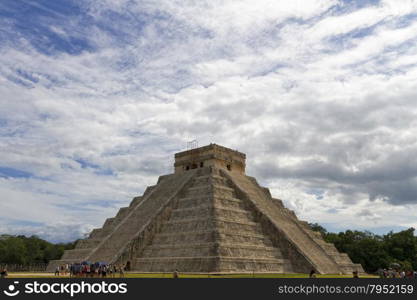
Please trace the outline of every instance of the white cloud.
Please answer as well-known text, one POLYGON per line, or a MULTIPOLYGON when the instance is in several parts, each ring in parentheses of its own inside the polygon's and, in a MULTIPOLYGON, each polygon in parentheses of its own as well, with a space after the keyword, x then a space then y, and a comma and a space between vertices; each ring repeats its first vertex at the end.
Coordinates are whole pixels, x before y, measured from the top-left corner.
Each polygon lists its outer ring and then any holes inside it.
POLYGON ((197 138, 200 145, 216 142, 248 153, 248 172, 270 187, 276 197, 281 198, 304 219, 348 228, 355 226, 368 229, 416 224, 416 217, 406 213, 415 208, 416 199, 412 197, 417 169, 411 158, 417 152, 415 105, 417 71, 416 24, 410 13, 417 12, 414 1, 404 1, 401 5, 386 1, 359 9, 348 9, 337 1, 264 1, 178 2, 83 1, 81 9, 83 15, 67 19, 60 17, 59 25, 50 17, 43 25, 66 41, 83 38, 91 46, 74 53, 67 53, 63 50, 41 51, 30 34, 18 31, 19 39, 12 38, 0 48, 0 154, 3 166, 32 173, 30 178, 0 178, 1 200, 0 231, 14 228, 23 232, 41 232, 54 240, 54 230, 68 226, 69 238, 100 224, 156 180, 158 175, 172 172, 173 153, 183 149, 187 140, 197 138), (45 223, 37 227, 10 225, 11 219, 45 223), (374 26, 364 34, 348 35, 374 26), (316 198, 318 190, 323 200, 316 198))

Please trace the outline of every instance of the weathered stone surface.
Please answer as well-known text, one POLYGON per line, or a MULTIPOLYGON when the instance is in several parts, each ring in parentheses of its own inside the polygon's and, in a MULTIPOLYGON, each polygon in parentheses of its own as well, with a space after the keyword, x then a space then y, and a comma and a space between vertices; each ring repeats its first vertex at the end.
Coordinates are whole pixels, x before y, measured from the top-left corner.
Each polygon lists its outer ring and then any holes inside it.
POLYGON ((121 264, 130 261, 133 270, 145 272, 170 272, 176 269, 182 272, 273 272, 277 273, 308 272, 313 269, 320 273, 350 273, 357 270, 363 273, 362 266, 352 263, 346 254, 338 252, 333 245, 325 242, 320 235, 312 231, 306 222, 298 220, 295 213, 285 208, 281 200, 273 198, 267 188, 259 186, 255 179, 245 175, 245 154, 213 144, 176 154, 175 174, 160 176, 157 185, 147 188, 143 196, 134 198, 129 207, 121 208, 114 218, 107 219, 102 228, 93 230, 88 238, 79 242, 74 250, 66 251, 61 261, 50 262, 50 271, 59 263, 77 262, 85 260, 121 264))

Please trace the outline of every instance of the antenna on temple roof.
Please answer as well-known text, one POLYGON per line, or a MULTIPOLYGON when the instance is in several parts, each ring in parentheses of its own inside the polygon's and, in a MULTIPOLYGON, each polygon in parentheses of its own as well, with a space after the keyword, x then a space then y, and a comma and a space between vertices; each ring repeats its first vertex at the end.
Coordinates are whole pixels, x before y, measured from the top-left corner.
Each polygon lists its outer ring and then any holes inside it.
POLYGON ((193 149, 198 148, 198 142, 195 138, 194 140, 187 142, 187 150, 189 150, 193 149))

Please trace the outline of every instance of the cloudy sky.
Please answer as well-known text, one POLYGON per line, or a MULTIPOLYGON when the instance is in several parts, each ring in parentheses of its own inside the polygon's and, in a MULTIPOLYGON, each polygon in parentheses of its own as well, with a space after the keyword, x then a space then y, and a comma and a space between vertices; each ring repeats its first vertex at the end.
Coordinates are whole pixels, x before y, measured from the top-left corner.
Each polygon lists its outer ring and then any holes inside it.
POLYGON ((136 1, 122 0, 1 0, 0 5, 0 233, 35 234, 52 241, 67 241, 81 237, 92 228, 99 226, 148 186, 156 183, 158 176, 172 172, 173 154, 186 148, 186 142, 196 138, 201 146, 213 142, 245 152, 247 156, 247 171, 305 220, 322 224, 329 230, 364 229, 379 233, 417 226, 417 0, 290 0, 189 1, 161 0, 136 1))

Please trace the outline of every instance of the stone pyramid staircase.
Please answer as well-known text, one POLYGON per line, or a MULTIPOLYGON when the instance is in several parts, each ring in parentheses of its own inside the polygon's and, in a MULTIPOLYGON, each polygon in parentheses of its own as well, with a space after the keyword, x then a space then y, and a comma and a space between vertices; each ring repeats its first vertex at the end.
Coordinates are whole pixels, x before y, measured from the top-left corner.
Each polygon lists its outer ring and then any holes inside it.
POLYGON ((179 199, 178 205, 172 212, 171 217, 162 224, 161 230, 136 258, 134 269, 139 271, 152 272, 177 270, 192 272, 286 272, 290 271, 291 266, 289 261, 283 258, 281 251, 272 245, 271 241, 262 231, 260 224, 254 221, 252 214, 236 196, 234 190, 227 185, 227 179, 219 175, 218 170, 207 169, 204 174, 194 177, 192 184, 186 191, 183 197, 179 199))

